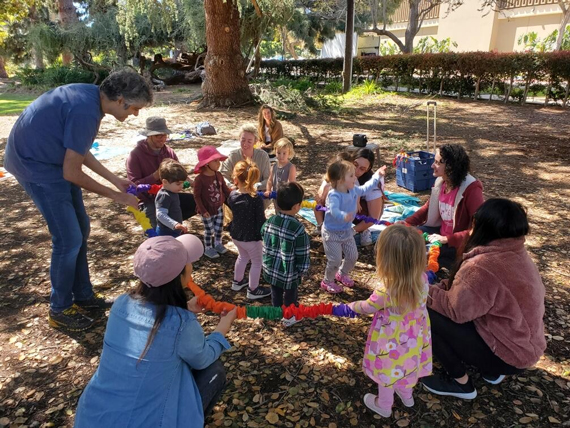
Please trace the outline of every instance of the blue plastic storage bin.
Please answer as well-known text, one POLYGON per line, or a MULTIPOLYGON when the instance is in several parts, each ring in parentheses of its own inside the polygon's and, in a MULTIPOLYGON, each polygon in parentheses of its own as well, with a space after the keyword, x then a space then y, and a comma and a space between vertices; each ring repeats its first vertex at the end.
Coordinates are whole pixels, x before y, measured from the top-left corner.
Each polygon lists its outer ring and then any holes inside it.
POLYGON ((434 184, 436 179, 433 175, 433 171, 431 167, 435 158, 435 154, 425 151, 417 151, 413 152, 408 152, 406 156, 398 156, 396 159, 396 177, 397 185, 413 192, 418 192, 430 189, 434 184))

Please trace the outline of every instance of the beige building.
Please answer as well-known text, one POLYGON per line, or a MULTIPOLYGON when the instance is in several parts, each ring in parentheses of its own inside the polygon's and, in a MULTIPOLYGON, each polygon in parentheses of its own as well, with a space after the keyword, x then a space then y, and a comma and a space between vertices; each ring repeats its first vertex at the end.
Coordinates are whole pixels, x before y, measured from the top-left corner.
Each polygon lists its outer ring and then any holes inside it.
MULTIPOLYGON (((481 4, 480 0, 465 0, 463 5, 453 11, 448 12, 446 5, 434 8, 425 19, 420 31, 414 40, 414 46, 422 37, 433 36, 439 41, 449 38, 458 45, 451 50, 460 51, 490 51, 507 52, 524 50, 523 46, 518 44, 519 37, 527 33, 535 32, 541 40, 559 28, 563 14, 557 0, 506 0, 501 3, 500 10, 488 12, 479 10, 481 4)), ((377 54, 379 44, 391 40, 387 37, 368 33, 358 38, 357 55, 370 54, 377 54)), ((409 13, 408 4, 405 0, 392 17, 393 21, 387 28, 403 41, 409 13)))

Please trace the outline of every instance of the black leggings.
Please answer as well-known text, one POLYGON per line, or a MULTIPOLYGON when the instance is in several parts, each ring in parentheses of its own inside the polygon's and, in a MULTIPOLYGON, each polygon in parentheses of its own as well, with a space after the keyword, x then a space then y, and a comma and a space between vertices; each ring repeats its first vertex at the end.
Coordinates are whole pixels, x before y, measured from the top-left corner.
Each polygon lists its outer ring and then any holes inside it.
POLYGON ((456 323, 440 313, 428 308, 431 324, 433 354, 450 376, 456 379, 460 378, 466 374, 465 364, 475 366, 483 376, 493 379, 501 375, 517 374, 523 371, 508 364, 495 355, 476 330, 473 321, 461 324, 456 323))
POLYGON ((204 417, 207 417, 219 400, 226 385, 226 373, 222 363, 219 359, 203 370, 192 370, 192 373, 200 394, 204 412, 204 417))
POLYGON ((285 289, 279 287, 271 286, 272 298, 272 304, 274 307, 289 306, 292 304, 297 304, 298 295, 297 288, 285 289))

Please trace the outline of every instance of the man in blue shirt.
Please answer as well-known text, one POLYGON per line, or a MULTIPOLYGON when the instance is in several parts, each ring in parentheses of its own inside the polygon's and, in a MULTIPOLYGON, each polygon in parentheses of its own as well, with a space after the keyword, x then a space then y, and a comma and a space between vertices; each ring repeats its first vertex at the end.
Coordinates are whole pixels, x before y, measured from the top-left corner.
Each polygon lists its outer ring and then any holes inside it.
POLYGON ((152 90, 144 79, 135 72, 126 69, 110 74, 100 86, 85 84, 74 84, 58 87, 40 96, 21 114, 10 133, 5 151, 4 168, 13 174, 34 202, 45 219, 52 237, 52 254, 50 274, 52 288, 50 300, 49 325, 75 332, 85 330, 93 324, 93 319, 86 315, 96 315, 111 305, 101 295, 94 293, 90 280, 87 259, 87 241, 90 229, 90 222, 83 203, 82 188, 122 204, 137 207, 137 198, 125 192, 130 182, 115 175, 100 163, 89 150, 98 132, 101 120, 105 114, 110 114, 122 122, 130 115, 137 116, 140 109, 152 104, 152 90), (81 170, 84 165, 116 187, 118 191, 97 182, 81 170))

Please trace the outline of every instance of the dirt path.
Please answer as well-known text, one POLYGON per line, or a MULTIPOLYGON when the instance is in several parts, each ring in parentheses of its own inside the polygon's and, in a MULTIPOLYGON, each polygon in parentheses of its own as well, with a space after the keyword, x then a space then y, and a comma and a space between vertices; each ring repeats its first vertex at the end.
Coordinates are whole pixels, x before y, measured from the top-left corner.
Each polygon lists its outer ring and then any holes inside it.
MULTIPOLYGON (((488 386, 475 375, 479 396, 474 402, 434 397, 417 387, 415 408, 408 409, 397 403, 393 419, 380 420, 365 409, 361 396, 374 388, 360 369, 363 347, 370 320, 324 319, 306 320, 287 330, 272 322, 237 321, 229 339, 235 347, 223 357, 228 373, 229 385, 214 415, 207 420, 209 426, 262 427, 277 418, 276 426, 360 427, 369 426, 544 426, 570 423, 570 304, 569 230, 570 192, 570 114, 560 109, 441 99, 438 106, 438 141, 463 143, 471 156, 473 174, 483 182, 486 198, 497 196, 515 199, 528 207, 532 230, 526 244, 542 275, 547 290, 545 322, 549 348, 535 369, 509 378, 499 386, 488 386)), ((0 246, 0 426, 72 426, 77 399, 98 365, 105 325, 103 320, 89 333, 69 336, 47 327, 50 245, 47 230, 35 207, 12 179, 0 181, 4 189, 0 196, 3 237, 0 246)), ((425 99, 390 96, 363 99, 348 106, 343 116, 299 115, 284 123, 285 134, 296 138, 299 179, 309 194, 316 190, 328 159, 351 141, 352 133, 365 132, 371 141, 380 142, 383 161, 389 165, 399 148, 421 148, 425 142, 425 99)), ((86 205, 92 219, 89 260, 94 284, 115 297, 135 285, 130 258, 143 239, 139 227, 124 209, 91 194, 85 194, 86 205)), ((218 129, 218 136, 173 142, 175 151, 189 154, 206 143, 216 145, 233 137, 241 123, 255 121, 256 108, 224 111, 196 111, 195 105, 183 103, 192 94, 192 90, 157 95, 158 106, 141 111, 141 115, 122 124, 106 117, 98 140, 104 145, 129 148, 148 115, 165 115, 172 130, 180 131, 206 119, 218 129)), ((337 296, 324 295, 317 289, 325 263, 319 240, 313 240, 310 276, 300 291, 300 301, 305 304, 320 302, 346 302, 367 296, 372 286, 373 260, 371 249, 363 250, 356 268, 357 288, 337 296)), ((216 260, 199 261, 194 279, 217 298, 247 304, 245 297, 229 291, 235 253, 216 260)), ((2 159, 7 135, 15 117, 0 118, 0 160, 2 159)), ((125 155, 104 161, 110 169, 123 173, 125 155)), ((392 168, 387 176, 388 190, 406 192, 395 186, 395 174, 392 168)), ((213 316, 201 317, 207 331, 217 319, 213 316)), ((196 218, 191 223, 198 235, 203 231, 196 218)))

